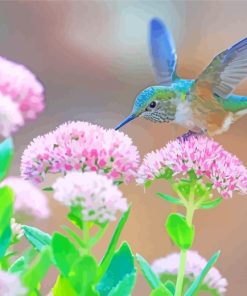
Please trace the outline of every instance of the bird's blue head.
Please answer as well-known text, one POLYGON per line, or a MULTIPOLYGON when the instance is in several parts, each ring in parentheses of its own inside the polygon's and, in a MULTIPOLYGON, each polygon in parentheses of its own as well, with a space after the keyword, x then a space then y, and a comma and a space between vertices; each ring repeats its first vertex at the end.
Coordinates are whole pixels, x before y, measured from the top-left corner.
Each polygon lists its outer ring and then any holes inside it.
POLYGON ((129 122, 140 116, 144 117, 155 122, 166 122, 171 121, 170 117, 170 113, 176 113, 172 103, 171 105, 171 100, 176 98, 176 93, 170 87, 160 86, 152 86, 143 90, 136 98, 131 112, 129 116, 128 116, 118 125, 114 128, 117 130, 129 122))

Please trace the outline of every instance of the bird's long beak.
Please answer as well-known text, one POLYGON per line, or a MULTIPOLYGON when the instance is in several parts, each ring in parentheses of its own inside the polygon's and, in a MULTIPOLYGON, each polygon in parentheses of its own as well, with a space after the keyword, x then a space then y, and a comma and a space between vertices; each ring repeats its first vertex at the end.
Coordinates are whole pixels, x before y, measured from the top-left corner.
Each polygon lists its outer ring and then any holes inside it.
POLYGON ((115 130, 117 130, 121 128, 121 127, 125 125, 129 122, 133 120, 137 117, 135 114, 131 114, 125 118, 122 122, 115 127, 115 130))

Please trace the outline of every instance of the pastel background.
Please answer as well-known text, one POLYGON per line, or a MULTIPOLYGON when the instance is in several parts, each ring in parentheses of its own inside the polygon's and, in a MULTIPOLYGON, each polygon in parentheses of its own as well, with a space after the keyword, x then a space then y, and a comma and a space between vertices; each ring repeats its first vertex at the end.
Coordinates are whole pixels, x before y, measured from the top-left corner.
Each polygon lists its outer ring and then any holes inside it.
MULTIPOLYGON (((215 55, 234 43, 247 36, 247 1, 136 1, 0 1, 0 55, 28 66, 41 80, 45 84, 47 104, 46 110, 36 121, 22 129, 15 137, 16 153, 13 174, 19 174, 20 157, 24 149, 33 137, 46 132, 68 120, 83 120, 99 124, 108 128, 113 127, 128 114, 135 96, 140 90, 154 83, 148 55, 147 40, 147 26, 150 19, 155 16, 162 18, 173 33, 176 43, 178 55, 178 74, 185 78, 195 78, 215 55)), ((222 274, 229 282, 228 296, 241 295, 247 290, 246 276, 247 272, 247 235, 246 231, 247 217, 247 197, 235 196, 231 200, 223 202, 216 210, 202 211, 195 216, 196 236, 194 247, 202 255, 207 258, 218 249, 223 252, 217 265, 222 274)), ((142 254, 150 262, 175 250, 168 239, 163 225, 165 218, 172 207, 154 195, 156 191, 171 193, 168 185, 162 182, 144 193, 143 189, 134 184, 121 188, 133 206, 130 219, 121 238, 128 240, 134 251, 142 254)), ((151 150, 159 148, 184 131, 182 128, 175 129, 166 124, 154 124, 143 119, 138 119, 123 129, 131 137, 143 155, 151 150)), ((247 117, 240 120, 225 134, 216 138, 228 150, 235 154, 247 164, 247 117)), ((49 221, 35 221, 31 223, 51 232, 57 229, 65 220, 66 210, 50 199, 53 215, 49 221)), ((133 296, 148 296, 148 288, 141 277, 133 296)), ((95 250, 97 256, 102 255, 112 231, 112 227, 102 242, 95 250)), ((52 270, 44 288, 44 293, 48 291, 55 276, 52 270)), ((247 95, 247 83, 242 83, 236 92, 247 95)))

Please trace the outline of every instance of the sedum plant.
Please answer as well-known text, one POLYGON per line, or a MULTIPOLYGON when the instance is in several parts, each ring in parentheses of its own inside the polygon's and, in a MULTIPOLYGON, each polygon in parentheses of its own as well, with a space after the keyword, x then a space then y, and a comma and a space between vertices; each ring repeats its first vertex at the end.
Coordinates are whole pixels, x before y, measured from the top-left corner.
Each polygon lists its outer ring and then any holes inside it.
MULTIPOLYGON (((53 192, 54 199, 68 207, 68 213, 67 217, 70 222, 70 227, 64 225, 61 230, 50 235, 36 228, 23 225, 24 235, 36 251, 43 255, 39 270, 47 271, 47 262, 56 267, 59 274, 51 292, 54 296, 65 295, 112 295, 130 295, 136 280, 136 269, 134 263, 134 257, 130 247, 127 242, 123 242, 118 249, 119 238, 129 215, 130 207, 117 186, 123 182, 127 183, 135 178, 139 163, 139 153, 128 136, 113 130, 106 130, 98 126, 82 122, 71 122, 58 127, 55 131, 37 138, 28 146, 23 155, 21 168, 23 177, 39 183, 43 181, 47 173, 60 174, 53 185, 45 189, 53 192), (93 248, 100 240, 106 231, 111 221, 116 220, 118 211, 122 213, 104 256, 99 262, 93 253, 93 248)), ((24 281, 25 287, 32 293, 39 295, 39 283, 31 277, 24 281)))
MULTIPOLYGON (((169 182, 175 194, 175 197, 162 193, 158 193, 158 196, 171 203, 185 208, 186 214, 176 213, 170 213, 166 220, 165 225, 168 234, 172 241, 180 250, 180 256, 179 267, 174 264, 177 269, 176 284, 168 280, 167 283, 151 286, 154 290, 153 296, 163 291, 165 285, 168 294, 179 296, 184 295, 188 296, 198 294, 199 291, 203 290, 205 278, 210 269, 219 257, 219 252, 216 252, 201 270, 201 272, 188 288, 188 280, 185 285, 186 266, 188 267, 190 263, 185 263, 189 260, 193 260, 192 256, 187 256, 188 250, 192 247, 195 234, 195 227, 193 223, 193 219, 195 212, 201 209, 210 209, 218 206, 223 199, 227 199, 231 197, 234 191, 244 194, 247 194, 247 170, 238 158, 223 149, 224 148, 213 140, 203 136, 192 136, 185 140, 180 138, 167 144, 164 148, 150 153, 146 155, 142 164, 139 168, 137 182, 147 187, 151 185, 156 179, 163 179, 169 182)), ((139 260, 145 276, 147 277, 146 267, 143 267, 142 260, 139 260)), ((175 274, 170 272, 171 276, 175 274)))

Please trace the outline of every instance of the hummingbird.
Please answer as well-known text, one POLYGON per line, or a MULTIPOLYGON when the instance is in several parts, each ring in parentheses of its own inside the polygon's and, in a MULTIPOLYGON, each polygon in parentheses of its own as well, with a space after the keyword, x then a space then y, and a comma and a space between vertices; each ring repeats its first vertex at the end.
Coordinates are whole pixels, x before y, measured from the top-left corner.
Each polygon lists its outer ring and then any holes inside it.
POLYGON ((149 28, 149 41, 150 55, 157 84, 149 87, 140 92, 135 99, 131 113, 119 124, 115 128, 116 130, 138 117, 143 117, 154 122, 167 123, 171 122, 183 126, 188 130, 188 134, 206 134, 213 136, 227 131, 232 123, 247 113, 247 97, 233 94, 234 89, 243 79, 247 77, 247 37, 215 56, 211 62, 201 73, 196 79, 192 80, 184 79, 179 77, 176 72, 177 58, 176 50, 172 36, 164 23, 159 18, 154 18, 150 21, 149 28))

